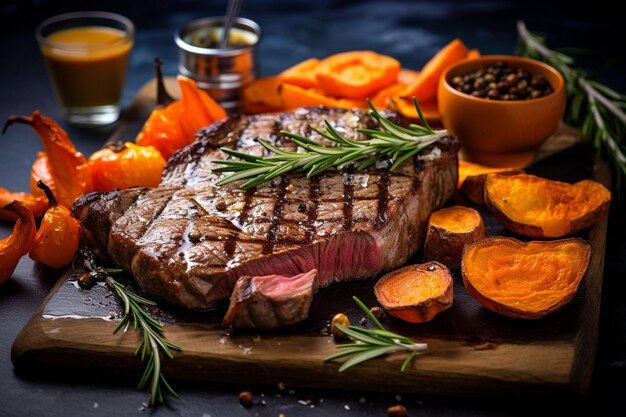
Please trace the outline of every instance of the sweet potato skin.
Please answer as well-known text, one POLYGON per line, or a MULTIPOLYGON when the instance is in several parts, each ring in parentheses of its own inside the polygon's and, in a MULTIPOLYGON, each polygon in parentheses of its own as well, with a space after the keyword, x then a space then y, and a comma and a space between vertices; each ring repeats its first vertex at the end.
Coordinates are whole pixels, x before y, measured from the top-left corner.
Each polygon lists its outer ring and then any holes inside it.
POLYGON ((453 206, 439 210, 432 215, 428 222, 426 239, 424 246, 424 257, 426 261, 437 261, 443 264, 451 270, 460 270, 462 254, 465 245, 472 242, 485 237, 485 227, 480 213, 473 208, 460 206, 453 206), (467 229, 463 231, 451 230, 443 225, 433 220, 439 214, 444 216, 448 215, 452 216, 461 214, 467 217, 467 229))
MULTIPOLYGON (((601 219, 608 211, 611 200, 611 193, 599 183, 591 180, 583 180, 571 185, 526 174, 503 175, 500 173, 486 174, 484 190, 484 200, 486 205, 500 223, 515 233, 525 236, 539 238, 560 238, 577 232, 591 226, 601 219), (540 202, 549 207, 557 206, 569 208, 575 205, 588 204, 588 210, 581 212, 572 211, 572 218, 567 218, 568 213, 566 211, 564 217, 551 217, 549 221, 526 218, 517 220, 513 218, 515 213, 524 213, 515 204, 515 198, 519 202, 520 192, 511 193, 512 198, 500 195, 495 191, 496 181, 520 181, 529 188, 532 182, 544 182, 552 194, 540 195, 536 192, 528 191, 528 196, 538 201, 542 199, 550 198, 555 201, 540 202), (583 191, 576 196, 563 198, 570 187, 580 187, 583 191), (593 194, 596 200, 589 200, 589 196, 593 194)), ((558 209, 560 214, 564 209, 558 209)))
POLYGON ((384 275, 375 285, 374 290, 377 299, 387 314, 408 322, 415 323, 423 323, 432 320, 436 315, 449 308, 453 302, 453 293, 452 276, 449 270, 442 264, 438 262, 429 262, 424 264, 414 265, 409 265, 384 275), (389 282, 404 275, 426 273, 434 273, 439 274, 443 287, 443 291, 428 299, 415 303, 405 303, 404 300, 390 299, 385 289, 389 282))
MULTIPOLYGON (((484 197, 484 191, 486 175, 486 174, 472 175, 466 177, 461 186, 461 191, 469 201, 475 204, 481 205, 485 204, 484 197)), ((523 171, 514 169, 497 172, 501 175, 515 175, 523 173, 523 171)))
MULTIPOLYGON (((561 308, 571 301, 588 269, 591 253, 591 247, 584 239, 572 238, 549 241, 536 241, 524 242, 508 237, 489 237, 467 245, 463 251, 462 270, 462 277, 464 285, 468 293, 485 307, 495 312, 512 318, 532 320, 540 318, 561 308), (509 288, 509 281, 520 277, 494 278, 495 284, 505 298, 484 293, 484 286, 479 280, 484 280, 489 268, 478 268, 471 263, 476 261, 476 252, 484 248, 495 247, 497 253, 498 245, 508 247, 512 251, 519 251, 519 258, 510 263, 516 267, 524 268, 523 260, 524 250, 531 245, 538 245, 544 253, 560 249, 559 245, 573 245, 578 247, 575 259, 564 258, 576 264, 572 266, 574 272, 570 279, 569 285, 564 289, 554 290, 550 297, 539 298, 539 300, 551 300, 540 305, 524 304, 525 297, 530 297, 534 295, 525 290, 519 290, 520 294, 508 293, 500 288, 509 288), (512 305, 511 299, 518 301, 512 305), (501 300, 509 300, 508 304, 501 300), (478 272, 473 268, 481 269, 478 272), (479 287, 483 288, 482 292, 479 287)), ((528 270, 514 271, 526 273, 523 278, 530 277, 537 278, 536 272, 530 266, 528 270)), ((555 282, 555 276, 545 276, 542 283, 549 285, 550 282, 555 282)), ((505 252, 499 255, 493 254, 487 254, 490 259, 505 258, 505 252)), ((542 261, 547 262, 547 258, 544 260, 534 259, 534 265, 540 265, 542 261)))

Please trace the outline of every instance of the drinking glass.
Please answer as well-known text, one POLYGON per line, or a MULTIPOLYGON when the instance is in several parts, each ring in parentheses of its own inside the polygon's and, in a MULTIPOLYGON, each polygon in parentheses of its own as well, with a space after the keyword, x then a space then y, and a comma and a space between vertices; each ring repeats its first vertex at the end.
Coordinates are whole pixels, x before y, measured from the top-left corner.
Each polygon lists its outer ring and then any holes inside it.
POLYGON ((90 11, 63 14, 50 18, 41 23, 36 30, 36 36, 47 67, 58 100, 65 118, 70 123, 83 126, 96 126, 114 123, 120 116, 120 100, 127 68, 128 59, 133 43, 135 30, 132 22, 123 16, 108 12, 90 11))

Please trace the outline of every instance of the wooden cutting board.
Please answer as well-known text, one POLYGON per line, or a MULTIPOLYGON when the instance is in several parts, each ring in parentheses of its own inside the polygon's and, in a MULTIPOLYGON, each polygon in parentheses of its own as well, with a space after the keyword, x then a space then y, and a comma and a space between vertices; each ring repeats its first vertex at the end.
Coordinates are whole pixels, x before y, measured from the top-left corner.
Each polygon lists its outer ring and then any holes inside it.
MULTIPOLYGON (((429 323, 414 326, 387 317, 383 323, 391 330, 429 344, 428 351, 414 360, 403 375, 398 371, 405 356, 400 354, 366 362, 343 373, 337 373, 338 363, 323 363, 324 358, 336 352, 334 339, 328 333, 328 322, 337 311, 346 313, 353 324, 358 324, 364 316, 350 298, 355 294, 370 306, 377 305, 372 289, 375 279, 334 284, 316 293, 309 318, 298 326, 269 332, 249 331, 228 332, 219 325, 224 309, 196 314, 164 307, 154 312, 164 324, 166 338, 182 347, 182 351, 164 365, 165 376, 175 379, 314 387, 372 391, 412 392, 428 394, 499 396, 546 395, 586 395, 589 388, 596 350, 607 224, 607 215, 598 224, 579 235, 592 243, 592 254, 590 267, 574 299, 562 309, 539 320, 525 321, 510 319, 488 311, 466 293, 459 274, 454 275, 454 305, 429 323)), ((118 301, 105 286, 96 286, 90 290, 79 289, 71 272, 67 270, 14 342, 11 359, 16 367, 40 370, 89 371, 96 374, 140 376, 143 364, 133 354, 140 338, 133 330, 113 335, 113 330, 121 313, 118 301)), ((540 175, 571 182, 586 178, 594 178, 609 187, 610 179, 606 165, 589 160, 588 153, 563 150, 573 145, 575 132, 563 126, 542 149, 540 160, 527 171, 540 175), (562 153, 556 157, 548 156, 558 151, 562 153)), ((115 135, 115 139, 132 140, 152 108, 154 101, 154 86, 152 81, 141 89, 115 135)), ((475 207, 483 213, 488 234, 513 236, 481 207, 475 207)), ((422 255, 419 251, 410 262, 420 263, 422 255)), ((176 91, 174 79, 167 79, 172 91, 176 91)))

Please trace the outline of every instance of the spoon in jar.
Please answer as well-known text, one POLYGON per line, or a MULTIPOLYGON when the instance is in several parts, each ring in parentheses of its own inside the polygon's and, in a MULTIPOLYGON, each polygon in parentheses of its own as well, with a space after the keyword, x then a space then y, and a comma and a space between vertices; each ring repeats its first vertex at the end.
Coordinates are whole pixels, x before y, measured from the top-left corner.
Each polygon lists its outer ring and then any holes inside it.
POLYGON ((241 6, 241 0, 229 0, 225 17, 222 30, 221 37, 218 44, 218 49, 223 49, 228 46, 229 36, 230 31, 235 20, 239 13, 241 6))

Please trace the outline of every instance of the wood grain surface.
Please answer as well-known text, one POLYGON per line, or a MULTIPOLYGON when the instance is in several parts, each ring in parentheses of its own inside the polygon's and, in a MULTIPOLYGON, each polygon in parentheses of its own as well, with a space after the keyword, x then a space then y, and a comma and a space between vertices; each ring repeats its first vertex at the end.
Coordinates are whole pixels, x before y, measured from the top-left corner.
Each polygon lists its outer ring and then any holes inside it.
MULTIPOLYGON (((578 235, 588 240, 593 245, 590 267, 574 299, 562 309, 539 320, 525 321, 500 316, 486 309, 468 295, 458 273, 454 277, 454 306, 428 323, 414 326, 387 317, 383 322, 388 328, 429 344, 428 352, 417 357, 402 375, 399 370, 405 355, 397 354, 365 363, 342 373, 337 373, 338 363, 323 363, 324 358, 336 352, 335 343, 327 328, 330 318, 337 312, 345 312, 354 324, 359 324, 363 315, 350 298, 355 294, 370 306, 376 304, 372 289, 375 279, 339 283, 320 290, 315 296, 309 318, 301 325, 269 332, 229 331, 218 326, 224 309, 194 314, 163 306, 154 312, 164 324, 165 336, 184 350, 165 362, 165 375, 172 379, 268 384, 376 391, 411 392, 435 394, 501 396, 548 395, 586 395, 589 388, 596 349, 607 223, 606 215, 598 224, 578 235)), ((73 372, 120 375, 138 379, 143 365, 133 354, 140 337, 131 329, 113 336, 112 332, 121 313, 117 300, 105 286, 98 285, 90 290, 79 289, 71 272, 67 270, 12 345, 12 361, 16 367, 33 370, 73 372)), ((593 178, 610 187, 610 178, 607 166, 598 161, 572 161, 567 158, 550 156, 575 144, 575 132, 564 126, 548 142, 529 172, 567 181, 593 178)), ((152 108, 154 101, 154 86, 152 81, 142 88, 112 139, 132 140, 152 108)), ((489 235, 511 235, 484 208, 474 206, 483 214, 489 235)), ((422 253, 418 252, 409 262, 421 262, 422 253)), ((168 86, 175 87, 174 79, 167 79, 168 86)))

